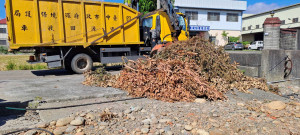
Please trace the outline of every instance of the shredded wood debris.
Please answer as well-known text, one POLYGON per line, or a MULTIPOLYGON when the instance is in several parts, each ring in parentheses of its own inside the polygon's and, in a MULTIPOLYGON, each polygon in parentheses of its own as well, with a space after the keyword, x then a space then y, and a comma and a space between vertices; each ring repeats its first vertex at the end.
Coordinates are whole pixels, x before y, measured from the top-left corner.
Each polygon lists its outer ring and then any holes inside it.
POLYGON ((84 77, 85 79, 82 83, 82 84, 90 86, 103 87, 112 87, 113 85, 116 81, 118 77, 118 75, 112 75, 106 71, 102 66, 101 68, 99 68, 94 71, 88 71, 84 73, 84 77))
POLYGON ((170 102, 183 101, 192 102, 198 97, 206 97, 211 100, 226 99, 224 93, 235 88, 244 92, 249 93, 248 89, 255 88, 263 90, 268 90, 268 89, 265 79, 254 78, 246 76, 237 68, 237 63, 232 64, 229 55, 225 52, 223 48, 219 48, 207 41, 199 38, 193 38, 187 41, 176 42, 169 46, 168 46, 152 58, 140 59, 136 61, 129 61, 124 67, 119 76, 113 76, 106 74, 102 75, 94 75, 92 71, 90 71, 85 74, 86 80, 84 84, 89 85, 94 85, 103 87, 113 86, 113 87, 128 91, 130 95, 138 97, 145 97, 170 102))
POLYGON ((103 111, 100 115, 100 120, 104 122, 109 121, 113 120, 112 119, 117 117, 118 116, 110 112, 103 111))

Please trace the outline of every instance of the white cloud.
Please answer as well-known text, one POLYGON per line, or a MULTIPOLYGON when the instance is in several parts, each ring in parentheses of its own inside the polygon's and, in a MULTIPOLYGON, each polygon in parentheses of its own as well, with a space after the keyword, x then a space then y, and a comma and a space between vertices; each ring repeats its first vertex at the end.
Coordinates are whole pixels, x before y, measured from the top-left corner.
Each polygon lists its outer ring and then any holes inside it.
POLYGON ((273 10, 282 7, 274 3, 270 4, 267 4, 263 2, 258 2, 260 3, 256 3, 252 5, 249 5, 245 13, 248 14, 255 14, 264 12, 273 10))

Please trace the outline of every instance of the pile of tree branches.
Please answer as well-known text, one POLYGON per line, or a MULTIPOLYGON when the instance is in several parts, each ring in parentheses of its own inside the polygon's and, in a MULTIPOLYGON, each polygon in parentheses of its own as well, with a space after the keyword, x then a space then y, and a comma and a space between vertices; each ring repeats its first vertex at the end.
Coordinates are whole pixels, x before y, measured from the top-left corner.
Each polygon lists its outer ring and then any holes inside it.
POLYGON ((146 59, 140 59, 136 61, 129 61, 129 63, 125 65, 125 67, 117 81, 114 87, 122 89, 128 91, 130 95, 137 97, 146 97, 170 102, 179 101, 194 101, 195 97, 206 96, 210 99, 216 100, 219 99, 224 99, 224 95, 212 86, 201 76, 199 74, 201 71, 195 63, 191 63, 182 61, 177 59, 154 59, 148 58, 146 59))
MULTIPOLYGON (((101 79, 102 81, 106 79, 110 82, 114 82, 112 85, 113 87, 128 91, 130 95, 138 97, 145 97, 169 102, 184 101, 190 102, 195 100, 198 97, 206 97, 211 100, 226 99, 224 93, 235 88, 241 91, 249 93, 248 89, 255 88, 264 90, 268 90, 265 80, 256 78, 248 77, 238 70, 236 62, 232 64, 229 55, 225 52, 223 48, 218 48, 209 42, 199 38, 193 38, 187 41, 176 42, 167 47, 152 58, 140 59, 136 61, 130 61, 126 64, 118 77, 112 77, 101 79)), ((95 84, 93 83, 85 83, 88 84, 95 84)))
POLYGON ((155 56, 156 59, 179 59, 185 62, 195 63, 202 72, 199 72, 199 75, 204 77, 206 81, 207 81, 212 85, 216 87, 220 91, 225 92, 234 88, 236 88, 244 92, 249 92, 248 90, 252 88, 256 88, 264 90, 269 90, 265 79, 256 78, 245 76, 237 67, 237 63, 232 63, 228 53, 225 52, 223 47, 218 47, 207 41, 200 38, 193 38, 189 40, 181 42, 173 43, 173 45, 166 47, 162 52, 155 56))

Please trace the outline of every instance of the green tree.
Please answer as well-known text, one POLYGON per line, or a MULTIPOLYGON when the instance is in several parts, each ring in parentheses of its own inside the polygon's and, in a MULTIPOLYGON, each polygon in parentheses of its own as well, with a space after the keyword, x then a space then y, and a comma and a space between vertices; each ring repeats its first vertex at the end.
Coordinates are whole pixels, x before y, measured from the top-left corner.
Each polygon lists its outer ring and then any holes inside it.
POLYGON ((229 42, 239 42, 240 38, 241 37, 229 37, 229 42))
POLYGON ((140 0, 139 2, 140 12, 145 14, 150 12, 156 10, 157 6, 157 0, 140 0))
POLYGON ((223 31, 221 35, 222 35, 223 39, 225 42, 226 45, 228 42, 228 37, 229 33, 225 31, 223 31))
POLYGON ((242 44, 245 45, 249 45, 251 43, 248 41, 243 41, 242 44))
POLYGON ((229 33, 225 31, 223 31, 221 35, 225 38, 228 38, 228 35, 229 33))

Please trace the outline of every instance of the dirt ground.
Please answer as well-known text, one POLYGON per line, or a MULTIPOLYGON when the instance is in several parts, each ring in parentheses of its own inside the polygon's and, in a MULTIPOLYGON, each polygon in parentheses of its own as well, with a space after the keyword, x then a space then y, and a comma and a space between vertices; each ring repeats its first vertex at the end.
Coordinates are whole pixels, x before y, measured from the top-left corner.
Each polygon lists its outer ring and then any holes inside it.
MULTIPOLYGON (((188 135, 201 134, 219 135, 238 134, 257 135, 255 134, 285 135, 292 134, 296 135, 300 134, 300 123, 299 112, 300 114, 299 98, 283 97, 272 93, 259 90, 251 90, 252 94, 248 94, 235 91, 231 91, 227 93, 228 100, 214 102, 203 99, 199 99, 193 103, 180 102, 174 103, 170 103, 148 99, 137 99, 131 100, 129 96, 105 97, 101 98, 47 103, 42 103, 39 108, 48 108, 70 106, 74 107, 54 109, 50 109, 38 111, 29 111, 22 116, 7 120, 5 124, 0 126, 0 132, 5 133, 13 129, 19 128, 36 127, 40 127, 44 124, 48 126, 42 127, 56 134, 70 134, 83 133, 87 135, 101 134, 102 135, 110 134, 115 135, 124 134, 173 134, 177 135, 182 134, 188 135), (70 117, 74 120, 79 117, 84 118, 84 122, 80 125, 75 126, 69 123, 62 126, 57 126, 58 122, 70 117), (278 101, 284 103, 285 108, 276 110, 267 107, 273 101, 278 101), (107 121, 101 121, 101 115, 108 109, 115 117, 107 121), (84 106, 76 106, 82 104, 91 104, 84 106), (124 99, 124 101, 118 101, 124 99)), ((19 134, 24 134, 24 131, 19 134)))
MULTIPOLYGON (((277 135, 300 134, 300 107, 299 86, 295 86, 287 84, 282 85, 278 85, 281 89, 281 96, 272 93, 254 89, 251 94, 242 93, 234 90, 227 93, 227 100, 221 101, 209 101, 205 99, 198 99, 192 103, 183 102, 171 103, 148 99, 137 99, 131 100, 124 91, 110 88, 99 88, 84 86, 80 83, 84 80, 81 75, 73 75, 60 70, 52 71, 12 71, 0 72, 0 91, 1 95, 0 105, 12 101, 25 101, 34 99, 37 94, 49 102, 42 102, 38 108, 46 108, 45 110, 21 112, 6 116, 0 116, 0 134, 2 134, 22 128, 39 127, 46 129, 56 134, 117 135, 124 134, 179 134, 190 135, 194 134, 207 135, 247 134, 251 135, 262 134, 277 135), (104 111, 111 113, 114 117, 106 121, 101 120, 104 111), (83 120, 81 124, 76 125, 70 121, 65 120, 66 118, 83 120), (277 109, 268 108, 273 101, 280 102, 277 109), (57 126, 60 121, 66 121, 63 125, 57 126), (97 97, 96 93, 102 95, 97 97), (82 106, 79 105, 86 104, 82 106)), ((43 133, 31 130, 25 134, 41 134, 43 133)), ((23 134, 26 132, 20 132, 19 134, 23 134)))

